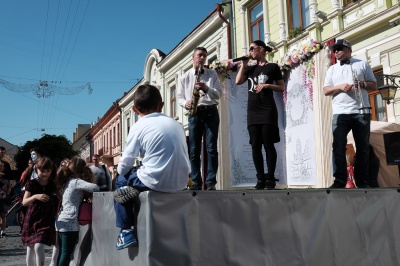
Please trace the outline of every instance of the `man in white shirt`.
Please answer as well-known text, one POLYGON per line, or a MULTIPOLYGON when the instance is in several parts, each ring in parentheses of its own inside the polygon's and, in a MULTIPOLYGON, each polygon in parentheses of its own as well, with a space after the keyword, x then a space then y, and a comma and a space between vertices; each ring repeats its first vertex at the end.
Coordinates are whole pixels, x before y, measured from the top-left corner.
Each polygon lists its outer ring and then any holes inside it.
POLYGON ((354 178, 358 188, 366 187, 366 183, 369 175, 368 171, 369 167, 369 144, 371 115, 368 95, 368 91, 372 91, 376 89, 376 79, 371 68, 366 61, 359 60, 351 57, 352 49, 350 42, 344 39, 338 39, 335 44, 329 47, 335 54, 335 56, 338 61, 328 69, 326 76, 323 90, 325 95, 333 97, 332 102, 333 119, 332 123, 333 135, 333 161, 335 181, 329 188, 345 188, 347 180, 347 169, 346 156, 347 134, 352 130, 356 146, 356 155, 354 178))
POLYGON ((207 156, 207 164, 206 183, 207 190, 215 190, 216 178, 218 167, 218 151, 217 147, 219 123, 220 123, 217 105, 218 105, 221 93, 221 86, 217 71, 210 69, 204 69, 203 67, 206 62, 207 56, 207 50, 203 47, 197 47, 192 55, 193 63, 193 68, 189 70, 182 76, 177 96, 177 101, 179 105, 188 110, 192 109, 192 97, 194 89, 201 90, 204 94, 199 100, 196 114, 192 115, 189 114, 188 123, 189 121, 189 154, 191 166, 191 177, 194 184, 189 188, 192 190, 202 190, 203 180, 201 174, 201 162, 200 157, 202 148, 201 146, 203 133, 205 132, 205 137, 207 156), (200 74, 200 82, 197 82, 195 74, 200 74), (202 69, 202 73, 197 73, 198 69, 202 69))

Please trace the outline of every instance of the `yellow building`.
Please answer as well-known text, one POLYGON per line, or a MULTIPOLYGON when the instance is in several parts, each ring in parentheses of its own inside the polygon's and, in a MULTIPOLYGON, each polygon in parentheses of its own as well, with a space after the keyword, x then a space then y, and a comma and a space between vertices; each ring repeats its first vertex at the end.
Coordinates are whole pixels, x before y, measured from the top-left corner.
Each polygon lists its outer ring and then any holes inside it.
MULTIPOLYGON (((390 0, 375 0, 371 1, 361 0, 285 0, 280 1, 264 0, 235 0, 233 4, 234 25, 236 41, 235 56, 241 56, 248 53, 249 44, 254 40, 260 39, 275 49, 268 56, 268 60, 282 65, 286 63, 285 58, 299 51, 300 46, 309 44, 313 40, 323 45, 332 43, 337 39, 346 39, 352 43, 353 57, 367 61, 373 69, 378 81, 378 88, 386 84, 386 80, 382 78, 381 74, 398 76, 392 80, 399 86, 400 84, 400 32, 400 5, 398 1, 390 0)), ((331 97, 325 97, 322 92, 325 73, 332 60, 329 49, 322 49, 315 61, 315 73, 312 92, 312 102, 314 126, 313 139, 312 150, 315 150, 315 167, 309 167, 316 169, 318 179, 308 183, 313 186, 320 187, 328 187, 332 181, 331 148, 332 139, 331 128, 331 97)), ((395 98, 389 101, 383 100, 378 89, 368 94, 372 108, 372 120, 395 123, 400 124, 400 96, 398 92, 395 98)), ((288 143, 292 140, 285 127, 286 155, 280 158, 286 161, 286 168, 287 184, 294 184, 290 179, 293 163, 290 159, 291 155, 288 151, 288 143)), ((297 147, 293 148, 294 154, 298 151, 307 150, 306 144, 301 143, 302 139, 297 139, 297 147)))
MULTIPOLYGON (((400 3, 396 0, 374 0, 370 1, 362 0, 304 0, 270 1, 235 0, 234 4, 236 45, 236 52, 239 56, 246 53, 250 41, 260 39, 264 41, 275 48, 274 53, 269 55, 269 60, 278 63, 283 56, 297 48, 302 43, 313 40, 323 43, 336 39, 348 39, 353 45, 353 57, 368 61, 376 74, 400 75, 400 3)), ((370 93, 370 101, 373 108, 373 120, 400 123, 400 97, 399 92, 389 106, 384 102, 377 91, 370 93)), ((400 78, 396 78, 396 83, 400 84, 400 78)), ((378 86, 383 85, 381 78, 378 86)))

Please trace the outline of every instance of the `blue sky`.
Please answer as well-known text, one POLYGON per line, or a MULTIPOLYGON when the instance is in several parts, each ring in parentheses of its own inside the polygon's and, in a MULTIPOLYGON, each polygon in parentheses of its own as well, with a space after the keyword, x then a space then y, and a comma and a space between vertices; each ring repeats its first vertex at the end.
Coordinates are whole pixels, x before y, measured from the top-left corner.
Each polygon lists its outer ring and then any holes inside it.
POLYGON ((143 76, 144 62, 151 49, 157 48, 167 54, 202 21, 209 15, 219 2, 215 0, 187 1, 180 0, 170 1, 161 0, 145 1, 123 0, 73 0, 69 1, 53 0, 0 0, 0 79, 12 83, 6 88, 0 84, 0 137, 15 145, 24 145, 27 141, 40 138, 43 133, 59 135, 65 135, 70 141, 78 124, 89 124, 105 113, 115 101, 134 86, 143 76), (89 83, 94 91, 89 95, 87 88, 79 93, 71 95, 55 95, 48 98, 39 98, 32 92, 16 92, 19 88, 38 83, 43 80, 62 88, 75 88, 89 83))

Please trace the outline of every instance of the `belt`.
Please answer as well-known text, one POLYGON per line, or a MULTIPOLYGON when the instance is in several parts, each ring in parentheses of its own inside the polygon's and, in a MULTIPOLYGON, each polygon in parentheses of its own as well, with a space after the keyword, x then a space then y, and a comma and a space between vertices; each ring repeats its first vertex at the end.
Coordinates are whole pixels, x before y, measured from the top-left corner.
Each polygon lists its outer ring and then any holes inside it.
POLYGON ((202 105, 197 107, 197 110, 200 111, 210 109, 216 108, 218 106, 215 104, 213 105, 202 105))

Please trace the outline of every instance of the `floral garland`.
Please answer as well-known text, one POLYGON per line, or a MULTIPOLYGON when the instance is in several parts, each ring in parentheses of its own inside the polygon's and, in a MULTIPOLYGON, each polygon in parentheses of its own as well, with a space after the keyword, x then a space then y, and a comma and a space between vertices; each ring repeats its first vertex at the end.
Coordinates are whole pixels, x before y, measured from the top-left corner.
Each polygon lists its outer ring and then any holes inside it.
MULTIPOLYGON (((310 44, 303 44, 301 45, 290 53, 288 53, 282 58, 278 64, 283 72, 289 70, 295 66, 300 63, 305 63, 309 61, 313 56, 323 48, 321 44, 315 41, 311 40, 310 44)), ((225 59, 223 60, 217 60, 211 63, 208 67, 215 70, 218 74, 222 83, 226 80, 230 78, 230 74, 237 71, 240 67, 241 61, 233 62, 232 59, 225 59)), ((307 64, 308 76, 312 77, 315 71, 313 68, 314 64, 312 59, 311 64, 307 64)), ((250 66, 256 63, 254 60, 250 60, 248 64, 250 66)))
MULTIPOLYGON (((291 70, 294 67, 301 63, 305 65, 305 69, 302 76, 303 83, 308 90, 309 99, 312 107, 313 91, 313 86, 311 81, 315 75, 315 62, 312 57, 324 47, 321 44, 312 40, 307 44, 302 44, 296 49, 295 49, 290 53, 285 54, 285 55, 278 64, 283 72, 291 70)), ((283 95, 283 99, 286 104, 287 101, 286 90, 283 95)))
POLYGON ((292 52, 285 54, 285 55, 278 64, 280 67, 282 71, 287 70, 289 70, 295 66, 299 63, 304 63, 311 59, 313 55, 320 51, 322 49, 322 45, 319 43, 312 40, 309 44, 304 44, 300 45, 296 50, 295 48, 292 52))
MULTIPOLYGON (((225 59, 221 61, 217 60, 211 63, 208 67, 208 68, 213 69, 216 71, 219 76, 221 83, 225 83, 226 79, 230 79, 230 77, 231 73, 236 72, 240 69, 241 63, 241 61, 235 62, 232 61, 232 59, 225 59)), ((248 66, 252 66, 256 64, 258 62, 250 59, 248 62, 248 66)))
POLYGON ((240 66, 240 62, 235 62, 235 64, 232 60, 228 59, 226 59, 221 61, 217 60, 210 64, 209 67, 210 69, 214 69, 217 73, 219 76, 221 82, 223 82, 227 79, 230 79, 230 73, 238 71, 238 70, 240 66))

